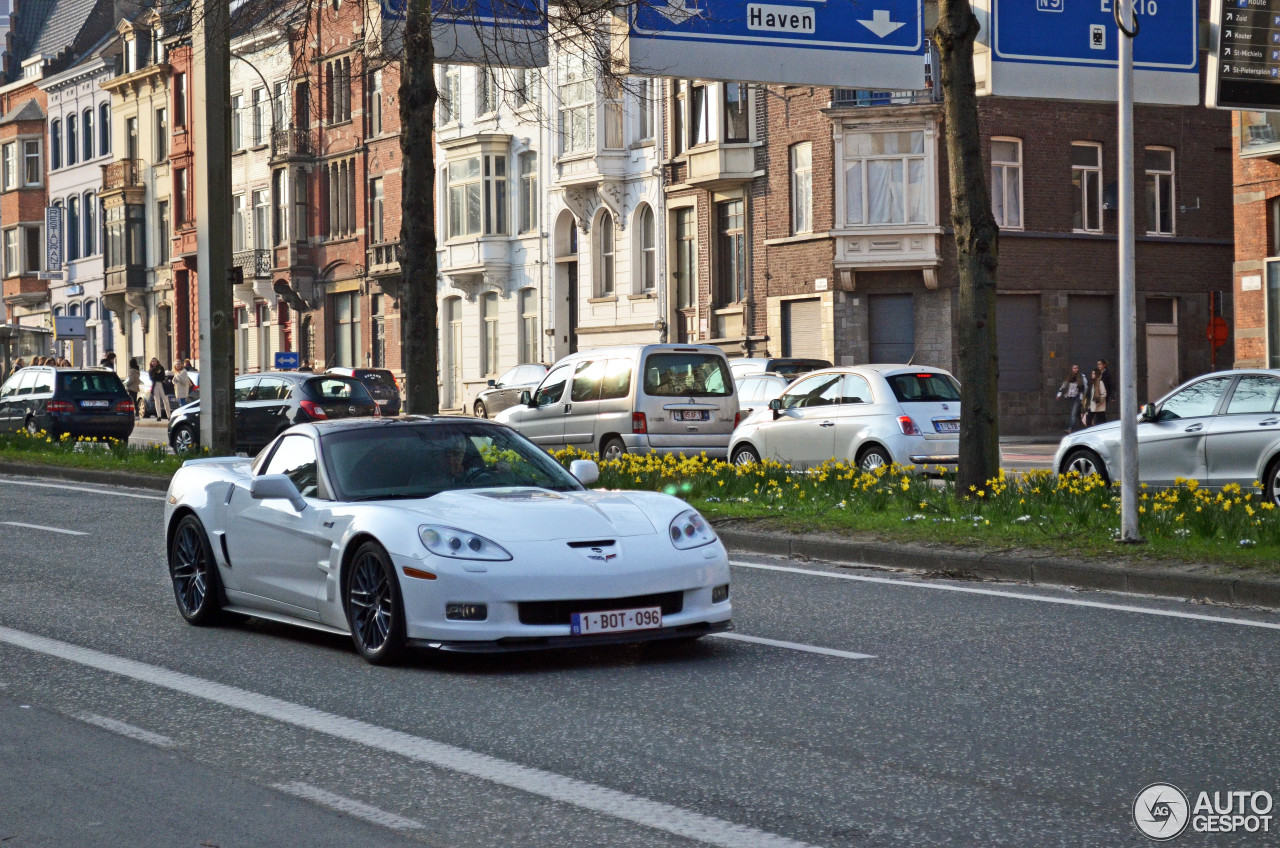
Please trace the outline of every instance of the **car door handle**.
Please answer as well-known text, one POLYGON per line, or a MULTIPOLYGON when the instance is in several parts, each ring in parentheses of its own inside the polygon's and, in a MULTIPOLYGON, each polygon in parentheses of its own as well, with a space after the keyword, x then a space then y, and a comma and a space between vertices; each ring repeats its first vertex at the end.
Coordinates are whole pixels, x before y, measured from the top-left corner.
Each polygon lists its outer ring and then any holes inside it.
POLYGON ((565 403, 563 412, 566 414, 570 414, 572 408, 572 404, 565 403))
POLYGON ((1259 426, 1271 426, 1280 423, 1280 419, 1270 419, 1259 422, 1259 426))
POLYGON ((1204 428, 1202 423, 1198 423, 1192 425, 1185 428, 1185 432, 1194 432, 1199 431, 1204 428))
POLYGON ((835 426, 834 422, 830 421, 824 421, 818 426, 823 427, 831 427, 835 426))

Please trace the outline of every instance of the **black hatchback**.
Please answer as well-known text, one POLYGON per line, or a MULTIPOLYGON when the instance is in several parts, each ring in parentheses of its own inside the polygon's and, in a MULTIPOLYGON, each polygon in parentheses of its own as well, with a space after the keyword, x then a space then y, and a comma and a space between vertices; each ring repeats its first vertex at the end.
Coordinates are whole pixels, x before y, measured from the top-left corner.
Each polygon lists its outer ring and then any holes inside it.
POLYGON ((379 406, 383 416, 397 416, 401 408, 401 397, 397 382, 390 370, 370 368, 330 367, 325 373, 355 378, 361 381, 379 406))
POLYGON ((31 365, 16 372, 0 387, 0 430, 26 429, 33 434, 42 431, 57 439, 66 434, 71 437, 128 439, 134 427, 134 405, 118 376, 107 369, 70 369, 31 365))
MULTIPOLYGON (((287 428, 299 423, 353 417, 376 417, 382 414, 379 406, 360 380, 332 374, 315 374, 304 372, 267 372, 240 376, 234 382, 236 448, 249 452, 261 449, 287 428)), ((199 413, 202 402, 196 401, 173 411, 168 430, 170 446, 178 453, 199 446, 199 413)))

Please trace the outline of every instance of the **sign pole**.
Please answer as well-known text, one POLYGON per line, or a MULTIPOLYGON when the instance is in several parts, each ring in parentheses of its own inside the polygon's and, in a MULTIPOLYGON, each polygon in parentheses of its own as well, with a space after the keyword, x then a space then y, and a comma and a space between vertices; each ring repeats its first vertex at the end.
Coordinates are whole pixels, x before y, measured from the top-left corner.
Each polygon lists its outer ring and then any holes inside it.
POLYGON ((1121 423, 1121 543, 1135 543, 1143 541, 1139 533, 1138 514, 1138 488, 1136 348, 1134 188, 1133 91, 1133 38, 1137 35, 1134 10, 1129 0, 1117 0, 1115 7, 1118 32, 1119 155, 1118 170, 1119 252, 1119 357, 1120 395, 1117 414, 1121 423))

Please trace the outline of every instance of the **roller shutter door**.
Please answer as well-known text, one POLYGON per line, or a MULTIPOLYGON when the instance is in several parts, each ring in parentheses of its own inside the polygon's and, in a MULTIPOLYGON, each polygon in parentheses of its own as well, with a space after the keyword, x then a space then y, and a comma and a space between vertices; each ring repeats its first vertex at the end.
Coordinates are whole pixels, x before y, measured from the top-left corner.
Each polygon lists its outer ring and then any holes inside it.
POLYGON ((1063 364, 1062 372, 1066 374, 1072 364, 1077 364, 1086 375, 1093 369, 1098 359, 1107 359, 1110 364, 1109 368, 1114 376, 1118 370, 1116 352, 1117 321, 1113 297, 1106 295, 1068 295, 1068 349, 1069 361, 1063 364))
POLYGON ((997 295, 997 326, 999 369, 999 391, 1037 391, 1041 389, 1041 315, 1039 295, 997 295))
POLYGON ((819 358, 826 358, 823 343, 821 328, 822 303, 820 299, 812 299, 783 301, 783 331, 784 339, 782 355, 786 357, 819 358))
POLYGON ((904 364, 911 361, 915 349, 913 295, 872 295, 868 296, 869 322, 870 361, 874 364, 904 364))

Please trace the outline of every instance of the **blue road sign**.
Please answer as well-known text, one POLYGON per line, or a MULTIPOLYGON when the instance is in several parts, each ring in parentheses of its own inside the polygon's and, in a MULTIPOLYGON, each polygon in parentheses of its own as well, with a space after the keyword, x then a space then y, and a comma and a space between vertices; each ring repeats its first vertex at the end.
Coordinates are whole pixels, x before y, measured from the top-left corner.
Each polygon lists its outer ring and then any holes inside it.
POLYGON ((274 365, 276 370, 293 370, 298 368, 300 360, 298 352, 276 352, 274 355, 274 365))
POLYGON ((808 0, 761 3, 738 0, 663 0, 664 4, 638 3, 628 6, 630 66, 634 72, 678 77, 773 83, 828 85, 852 88, 915 89, 924 88, 923 0, 808 0))
MULTIPOLYGON (((986 83, 987 93, 1060 99, 1115 100, 1119 33, 1114 20, 1113 0, 980 0, 974 5, 984 29, 979 39, 990 48, 990 75, 986 83)), ((1199 102, 1199 60, 1196 0, 1130 0, 1139 29, 1133 42, 1136 101, 1188 106, 1199 102)))
MULTIPOLYGON (((436 62, 447 63, 494 64, 507 67, 541 67, 547 64, 546 46, 548 30, 547 0, 431 0, 432 25, 436 62)), ((408 0, 381 0, 384 34, 390 52, 394 53, 401 45, 408 0)))

